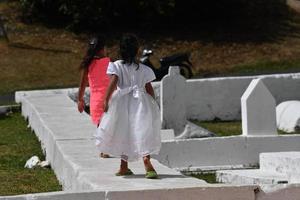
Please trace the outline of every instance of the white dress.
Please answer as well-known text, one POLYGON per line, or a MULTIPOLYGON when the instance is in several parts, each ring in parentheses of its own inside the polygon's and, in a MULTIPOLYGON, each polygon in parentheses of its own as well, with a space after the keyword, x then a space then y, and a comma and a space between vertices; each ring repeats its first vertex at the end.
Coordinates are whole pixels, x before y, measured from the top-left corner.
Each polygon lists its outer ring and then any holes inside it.
POLYGON ((118 76, 117 90, 113 94, 110 100, 108 111, 103 116, 95 136, 96 138, 96 145, 99 151, 113 156, 120 157, 127 161, 133 161, 138 159, 138 158, 152 154, 158 154, 161 146, 161 139, 160 134, 161 124, 159 108, 155 101, 145 90, 145 85, 155 79, 155 76, 151 68, 139 63, 139 69, 137 64, 125 64, 120 60, 117 61, 109 64, 107 71, 107 74, 111 75, 114 74, 118 76))

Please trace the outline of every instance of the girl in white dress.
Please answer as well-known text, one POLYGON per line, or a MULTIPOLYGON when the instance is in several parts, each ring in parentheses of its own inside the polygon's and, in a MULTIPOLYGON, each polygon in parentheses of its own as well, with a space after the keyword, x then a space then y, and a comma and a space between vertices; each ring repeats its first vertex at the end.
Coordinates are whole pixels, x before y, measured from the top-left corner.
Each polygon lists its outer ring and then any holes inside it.
POLYGON ((150 82, 156 79, 152 69, 142 64, 136 63, 136 57, 139 47, 137 39, 134 35, 127 34, 123 36, 120 42, 120 55, 122 59, 109 64, 107 72, 110 76, 110 83, 107 89, 103 107, 105 112, 96 133, 96 144, 100 152, 119 157, 121 158, 120 170, 115 174, 119 176, 134 174, 128 167, 128 161, 133 161, 142 157, 144 162, 146 173, 146 178, 158 178, 157 174, 150 160, 150 155, 159 153, 161 145, 160 131, 161 127, 160 114, 158 106, 154 99, 154 92, 150 82))

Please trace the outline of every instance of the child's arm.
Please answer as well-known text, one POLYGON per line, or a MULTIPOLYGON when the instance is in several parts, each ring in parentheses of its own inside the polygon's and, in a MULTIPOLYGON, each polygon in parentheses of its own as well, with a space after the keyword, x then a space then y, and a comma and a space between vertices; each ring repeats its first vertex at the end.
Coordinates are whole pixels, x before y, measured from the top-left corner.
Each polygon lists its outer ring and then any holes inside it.
POLYGON ((79 86, 78 99, 77 103, 78 105, 78 110, 80 113, 83 112, 84 108, 84 102, 83 98, 86 86, 87 86, 88 82, 88 75, 87 77, 88 72, 87 69, 83 69, 81 72, 80 87, 79 86))
POLYGON ((111 96, 113 92, 116 88, 118 80, 118 76, 113 74, 111 76, 109 85, 106 91, 104 105, 103 103, 103 108, 104 112, 107 112, 108 108, 108 103, 111 96))
POLYGON ((155 96, 153 88, 150 82, 148 83, 146 83, 145 88, 147 93, 153 97, 154 99, 155 97, 155 96))

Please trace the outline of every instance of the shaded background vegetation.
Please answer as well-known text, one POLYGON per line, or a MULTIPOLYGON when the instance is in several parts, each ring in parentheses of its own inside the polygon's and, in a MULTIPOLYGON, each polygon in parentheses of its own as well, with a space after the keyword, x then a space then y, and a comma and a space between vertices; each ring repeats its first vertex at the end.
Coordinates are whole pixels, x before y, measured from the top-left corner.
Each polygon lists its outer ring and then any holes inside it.
POLYGON ((174 25, 186 23, 192 24, 197 23, 202 20, 209 20, 218 18, 227 19, 235 19, 238 15, 240 21, 243 18, 270 17, 282 16, 286 14, 285 6, 286 8, 286 0, 222 0, 214 1, 192 0, 131 0, 127 1, 111 0, 86 0, 84 1, 78 0, 21 0, 23 11, 26 20, 35 18, 41 20, 55 24, 61 23, 65 25, 71 25, 76 26, 80 25, 92 28, 96 25, 120 25, 131 26, 133 22, 135 25, 150 24, 156 24, 163 25, 168 24, 174 25))
MULTIPOLYGON (((221 0, 214 1, 192 0, 131 0, 127 1, 109 0, 42 0, 21 0, 24 21, 30 22, 39 21, 54 26, 63 26, 75 31, 113 31, 118 27, 123 29, 139 29, 144 30, 144 32, 156 30, 168 30, 173 29, 177 31, 188 30, 201 30, 217 32, 221 31, 225 33, 222 38, 229 40, 233 39, 228 33, 251 31, 256 32, 256 37, 246 39, 258 40, 272 38, 282 32, 284 24, 289 16, 287 6, 285 0, 221 0), (262 32, 263 29, 264 34, 257 38, 257 32, 262 32)), ((216 40, 221 38, 212 38, 216 40)))

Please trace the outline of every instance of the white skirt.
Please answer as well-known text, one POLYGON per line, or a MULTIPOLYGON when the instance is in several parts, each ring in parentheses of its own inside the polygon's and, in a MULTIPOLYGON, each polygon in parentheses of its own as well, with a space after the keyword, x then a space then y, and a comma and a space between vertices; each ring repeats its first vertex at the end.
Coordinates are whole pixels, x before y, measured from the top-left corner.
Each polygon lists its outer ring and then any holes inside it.
POLYGON ((104 113, 99 126, 95 135, 97 149, 101 152, 112 156, 119 157, 127 161, 134 161, 141 157, 153 154, 158 154, 161 146, 161 137, 160 133, 161 127, 160 113, 158 105, 150 95, 144 91, 136 88, 128 88, 124 89, 118 89, 113 94, 109 106, 108 112, 104 113))

